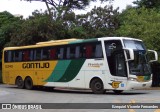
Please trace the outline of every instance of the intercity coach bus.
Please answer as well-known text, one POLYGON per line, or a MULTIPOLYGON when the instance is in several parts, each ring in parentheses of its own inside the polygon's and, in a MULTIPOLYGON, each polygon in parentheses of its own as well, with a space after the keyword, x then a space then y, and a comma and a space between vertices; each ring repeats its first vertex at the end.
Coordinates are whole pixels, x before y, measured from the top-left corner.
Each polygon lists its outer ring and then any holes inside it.
POLYGON ((91 89, 94 93, 99 94, 103 93, 107 90, 112 90, 116 93, 120 93, 124 90, 141 89, 150 87, 152 82, 152 75, 150 65, 149 63, 157 60, 158 56, 156 51, 146 49, 142 41, 142 40, 132 38, 124 37, 102 37, 104 38, 84 39, 73 39, 55 40, 44 42, 40 42, 34 45, 14 47, 8 47, 4 48, 3 52, 2 65, 3 63, 2 73, 3 83, 10 84, 16 84, 20 88, 32 89, 35 86, 43 86, 52 88, 57 87, 91 89), (152 60, 149 60, 148 55, 149 51, 154 56, 152 60))

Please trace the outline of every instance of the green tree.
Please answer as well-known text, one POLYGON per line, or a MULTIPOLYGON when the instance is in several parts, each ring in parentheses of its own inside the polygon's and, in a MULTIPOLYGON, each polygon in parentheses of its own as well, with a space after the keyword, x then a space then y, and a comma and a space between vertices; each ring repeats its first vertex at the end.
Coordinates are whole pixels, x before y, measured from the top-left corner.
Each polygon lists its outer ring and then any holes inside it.
POLYGON ((118 9, 113 9, 113 7, 111 6, 105 6, 104 8, 100 7, 94 7, 91 11, 84 15, 78 15, 76 19, 77 19, 77 26, 81 26, 87 31, 85 32, 89 35, 87 37, 91 38, 92 37, 96 37, 94 38, 98 37, 107 36, 112 36, 116 33, 114 33, 118 27, 118 18, 119 12, 118 14, 118 9))
POLYGON ((53 37, 53 39, 55 35, 55 31, 54 28, 56 27, 52 27, 50 19, 48 18, 48 14, 44 13, 41 13, 37 10, 32 13, 32 16, 31 16, 22 23, 19 29, 18 28, 16 32, 13 32, 12 36, 11 34, 11 41, 6 45, 9 46, 16 46, 34 44, 41 41, 47 41, 48 39, 53 37))
POLYGON ((49 12, 51 19, 52 17, 52 15, 53 11, 57 11, 58 13, 58 17, 64 16, 62 15, 69 11, 73 11, 71 10, 76 9, 82 10, 80 9, 85 9, 86 5, 87 6, 92 2, 96 2, 98 1, 102 3, 109 1, 114 1, 112 0, 23 0, 26 1, 31 1, 29 2, 34 1, 36 1, 45 2, 49 12), (49 7, 50 4, 52 8, 49 7))
POLYGON ((120 36, 124 36, 136 38, 143 39, 146 44, 148 48, 153 49, 159 51, 160 49, 159 42, 160 44, 160 38, 159 40, 160 34, 159 30, 160 28, 160 14, 157 10, 153 9, 147 9, 143 7, 143 8, 138 9, 134 8, 129 8, 122 12, 122 13, 119 18, 120 23, 120 27, 117 31, 117 35, 120 36))
POLYGON ((153 8, 160 9, 160 0, 137 0, 132 3, 136 4, 139 8, 143 7, 148 8, 153 8))
POLYGON ((106 36, 113 36, 115 32, 115 31, 118 27, 117 20, 119 14, 117 10, 119 9, 113 9, 113 7, 111 6, 105 6, 104 8, 100 7, 95 7, 89 12, 87 14, 77 15, 74 12, 70 11, 65 12, 62 16, 58 16, 59 12, 58 11, 54 9, 52 19, 50 19, 48 13, 46 12, 42 12, 44 13, 37 11, 37 10, 33 12, 31 16, 22 22, 16 30, 17 31, 12 30, 14 31, 10 37, 10 41, 5 45, 8 46, 15 46, 28 45, 35 44, 38 42, 52 40, 60 39, 73 38, 94 38, 106 36))
POLYGON ((0 48, 1 52, 2 50, 6 44, 6 43, 10 42, 10 40, 12 36, 13 33, 17 31, 20 26, 22 22, 21 18, 15 17, 13 15, 6 11, 2 12, 0 14, 0 48))

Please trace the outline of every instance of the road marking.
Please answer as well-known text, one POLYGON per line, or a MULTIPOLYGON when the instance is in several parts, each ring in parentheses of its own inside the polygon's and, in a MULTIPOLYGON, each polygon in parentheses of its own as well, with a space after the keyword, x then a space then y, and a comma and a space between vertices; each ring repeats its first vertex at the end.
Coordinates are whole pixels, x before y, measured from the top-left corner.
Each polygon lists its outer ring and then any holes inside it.
MULTIPOLYGON (((128 103, 133 104, 137 102, 133 99, 128 103)), ((128 112, 137 112, 133 109, 128 109, 128 112)))
POLYGON ((129 102, 131 103, 135 103, 137 102, 133 99, 129 102))
POLYGON ((160 109, 158 109, 153 112, 160 112, 160 109))

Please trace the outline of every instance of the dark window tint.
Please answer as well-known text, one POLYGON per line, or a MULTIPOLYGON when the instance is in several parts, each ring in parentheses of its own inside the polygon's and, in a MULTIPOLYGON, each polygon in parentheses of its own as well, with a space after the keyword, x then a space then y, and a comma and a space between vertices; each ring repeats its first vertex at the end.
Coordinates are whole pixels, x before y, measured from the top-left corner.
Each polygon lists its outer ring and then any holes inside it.
POLYGON ((94 58, 103 58, 102 47, 100 43, 101 42, 94 42, 90 43, 76 44, 69 45, 57 46, 53 46, 41 48, 27 49, 19 50, 5 51, 5 62, 15 62, 28 61, 32 61, 49 60, 53 60, 70 59, 76 59, 85 58, 89 59, 94 58))
POLYGON ((105 47, 107 58, 109 68, 112 75, 117 76, 122 76, 122 77, 126 76, 126 67, 124 53, 122 49, 122 45, 120 40, 112 40, 110 41, 105 41, 105 47))
POLYGON ((83 56, 85 56, 85 58, 103 58, 102 47, 103 46, 99 43, 89 43, 85 45, 84 45, 83 49, 84 51, 83 56))
POLYGON ((59 60, 60 59, 64 59, 64 48, 58 48, 56 54, 59 60))
POLYGON ((49 51, 49 59, 54 60, 52 59, 57 59, 59 57, 56 55, 57 49, 55 48, 51 48, 49 51))

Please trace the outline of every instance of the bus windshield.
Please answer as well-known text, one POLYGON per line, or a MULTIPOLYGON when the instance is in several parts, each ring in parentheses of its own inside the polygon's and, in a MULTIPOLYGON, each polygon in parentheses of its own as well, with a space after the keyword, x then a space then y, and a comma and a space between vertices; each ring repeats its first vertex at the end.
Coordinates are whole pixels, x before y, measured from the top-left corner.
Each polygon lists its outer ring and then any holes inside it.
POLYGON ((126 48, 130 48, 134 50, 134 60, 129 61, 129 68, 130 74, 140 76, 149 76, 151 73, 150 64, 149 66, 148 61, 146 53, 146 49, 144 45, 141 41, 129 40, 124 40, 124 44, 126 48))

